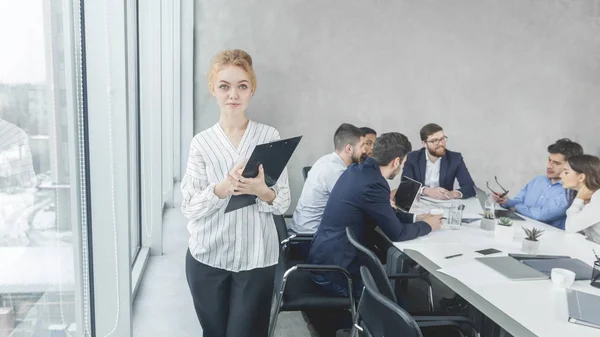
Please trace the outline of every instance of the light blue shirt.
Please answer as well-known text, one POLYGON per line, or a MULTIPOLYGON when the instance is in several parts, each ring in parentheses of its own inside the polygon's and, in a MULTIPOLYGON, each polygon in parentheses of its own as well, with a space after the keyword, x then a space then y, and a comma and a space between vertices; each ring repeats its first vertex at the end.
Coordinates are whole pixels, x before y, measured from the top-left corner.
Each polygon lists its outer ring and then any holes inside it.
POLYGON ((333 152, 324 156, 317 160, 311 168, 309 172, 306 180, 296 208, 294 212, 292 222, 288 230, 294 233, 306 233, 315 234, 321 221, 325 207, 329 198, 330 193, 341 174, 348 168, 343 160, 337 153, 333 152))
POLYGON ((569 203, 566 191, 563 187, 561 182, 552 183, 550 179, 546 176, 538 176, 529 182, 520 192, 517 196, 501 206, 508 208, 514 207, 517 212, 528 217, 548 224, 561 229, 565 228, 566 211, 569 207, 569 203))

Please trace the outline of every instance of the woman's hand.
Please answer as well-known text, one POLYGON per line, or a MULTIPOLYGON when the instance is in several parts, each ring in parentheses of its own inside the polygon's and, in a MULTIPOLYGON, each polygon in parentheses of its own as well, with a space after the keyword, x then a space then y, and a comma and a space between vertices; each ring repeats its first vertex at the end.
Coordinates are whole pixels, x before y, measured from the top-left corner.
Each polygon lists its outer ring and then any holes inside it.
POLYGON ((592 191, 588 189, 585 185, 583 185, 578 192, 576 197, 583 200, 585 202, 590 200, 593 193, 592 191))
POLYGON ((234 166, 234 167, 223 180, 216 185, 214 191, 215 195, 221 199, 223 199, 228 196, 233 194, 237 182, 240 177, 243 178, 241 175, 248 160, 244 160, 234 166))
POLYGON ((237 180, 234 186, 233 195, 241 195, 245 194, 254 195, 258 197, 265 202, 270 203, 274 200, 275 196, 275 192, 266 185, 264 175, 264 170, 262 164, 258 167, 258 175, 254 178, 245 178, 239 174, 235 174, 233 178, 237 180))

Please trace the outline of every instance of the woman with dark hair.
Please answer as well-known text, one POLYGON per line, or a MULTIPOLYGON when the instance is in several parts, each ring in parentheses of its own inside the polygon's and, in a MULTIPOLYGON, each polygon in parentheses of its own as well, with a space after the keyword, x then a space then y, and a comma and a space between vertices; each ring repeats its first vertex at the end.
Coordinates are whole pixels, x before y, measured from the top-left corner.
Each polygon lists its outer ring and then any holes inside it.
POLYGON ((577 232, 581 231, 591 240, 600 244, 600 158, 590 155, 578 155, 570 158, 567 163, 561 176, 564 189, 574 189, 577 193, 576 197, 569 209, 567 211, 567 216, 565 228, 566 232, 577 232))

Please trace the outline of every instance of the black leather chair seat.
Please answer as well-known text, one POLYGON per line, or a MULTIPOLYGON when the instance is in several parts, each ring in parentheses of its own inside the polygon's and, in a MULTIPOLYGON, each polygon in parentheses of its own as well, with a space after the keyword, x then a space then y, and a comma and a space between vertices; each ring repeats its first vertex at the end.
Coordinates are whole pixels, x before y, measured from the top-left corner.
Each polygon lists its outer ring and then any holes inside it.
POLYGON ((307 271, 295 271, 289 275, 285 289, 282 306, 282 311, 322 310, 348 309, 350 306, 350 301, 348 297, 328 297, 324 290, 312 281, 311 273, 307 271))

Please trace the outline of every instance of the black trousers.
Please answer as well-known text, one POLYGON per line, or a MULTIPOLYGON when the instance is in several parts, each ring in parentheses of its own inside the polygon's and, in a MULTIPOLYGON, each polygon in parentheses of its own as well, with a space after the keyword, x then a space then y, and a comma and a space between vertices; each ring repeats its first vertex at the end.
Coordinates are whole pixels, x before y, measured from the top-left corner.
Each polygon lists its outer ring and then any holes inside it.
POLYGON ((188 250, 186 257, 186 274, 187 280, 193 300, 196 313, 203 330, 203 337, 267 337, 268 329, 273 292, 275 272, 275 266, 239 272, 232 272, 208 266, 197 261, 188 250))

